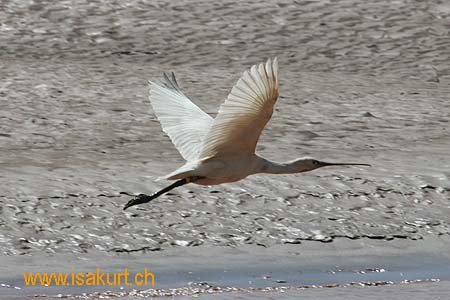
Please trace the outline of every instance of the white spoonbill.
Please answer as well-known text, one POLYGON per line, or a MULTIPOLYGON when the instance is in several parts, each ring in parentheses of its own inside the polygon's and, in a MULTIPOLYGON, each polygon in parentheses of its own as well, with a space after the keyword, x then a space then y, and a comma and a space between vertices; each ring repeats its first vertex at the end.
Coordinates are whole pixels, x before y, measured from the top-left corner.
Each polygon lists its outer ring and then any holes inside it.
POLYGON ((335 163, 325 162, 311 158, 300 158, 289 162, 281 163, 273 162, 258 156, 255 152, 256 145, 263 129, 272 116, 274 107, 279 95, 279 87, 277 58, 270 59, 264 64, 255 65, 245 72, 232 89, 226 100, 221 106, 215 119, 204 112, 183 94, 172 72, 171 76, 164 74, 165 82, 164 86, 149 81, 150 91, 149 100, 164 132, 168 135, 175 146, 186 161, 184 165, 163 178, 170 180, 176 180, 173 184, 151 195, 140 194, 128 202, 124 208, 148 202, 177 187, 190 183, 205 185, 214 185, 238 181, 252 174, 261 173, 282 174, 307 172, 324 166, 351 165, 370 166, 362 163, 335 163))

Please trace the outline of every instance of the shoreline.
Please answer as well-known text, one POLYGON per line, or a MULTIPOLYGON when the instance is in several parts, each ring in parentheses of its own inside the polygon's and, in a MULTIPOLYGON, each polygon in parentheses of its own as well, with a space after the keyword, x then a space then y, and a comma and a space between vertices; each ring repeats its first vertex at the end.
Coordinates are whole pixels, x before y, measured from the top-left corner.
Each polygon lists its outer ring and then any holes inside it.
POLYGON ((252 245, 234 248, 224 247, 178 247, 161 252, 105 255, 99 252, 82 254, 66 259, 66 254, 22 256, 0 256, 0 284, 4 284, 0 288, 15 299, 37 295, 48 297, 55 295, 80 295, 86 292, 89 298, 99 294, 124 297, 135 295, 148 296, 189 295, 201 295, 231 292, 241 294, 257 292, 279 291, 283 292, 315 288, 348 288, 360 286, 378 286, 423 283, 447 285, 450 279, 450 253, 445 251, 450 248, 450 237, 429 237, 423 240, 414 241, 410 240, 379 241, 367 239, 351 241, 340 239, 330 243, 306 242, 299 245, 278 245, 266 248, 252 245), (119 271, 126 267, 132 272, 146 267, 155 274, 155 286, 141 287, 116 286, 112 287, 97 286, 71 287, 25 287, 20 272, 52 271, 66 272, 72 270, 87 272, 92 271, 96 267, 109 272, 119 271))

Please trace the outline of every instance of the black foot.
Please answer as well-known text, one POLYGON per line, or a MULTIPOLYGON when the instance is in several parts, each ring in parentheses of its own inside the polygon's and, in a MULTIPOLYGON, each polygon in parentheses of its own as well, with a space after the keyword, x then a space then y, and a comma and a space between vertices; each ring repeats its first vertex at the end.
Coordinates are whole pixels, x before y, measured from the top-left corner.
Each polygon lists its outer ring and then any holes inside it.
POLYGON ((139 195, 132 199, 124 206, 123 210, 125 210, 130 207, 136 205, 148 202, 152 200, 154 198, 148 195, 143 194, 139 194, 139 195))

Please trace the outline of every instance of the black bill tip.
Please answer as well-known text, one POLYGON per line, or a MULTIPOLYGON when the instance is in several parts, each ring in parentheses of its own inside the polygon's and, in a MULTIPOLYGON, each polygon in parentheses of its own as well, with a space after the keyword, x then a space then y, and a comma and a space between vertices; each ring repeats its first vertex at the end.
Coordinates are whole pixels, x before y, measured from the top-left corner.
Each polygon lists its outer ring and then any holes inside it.
POLYGON ((370 167, 372 166, 371 164, 363 163, 340 163, 322 162, 321 160, 320 164, 323 166, 366 166, 370 167))

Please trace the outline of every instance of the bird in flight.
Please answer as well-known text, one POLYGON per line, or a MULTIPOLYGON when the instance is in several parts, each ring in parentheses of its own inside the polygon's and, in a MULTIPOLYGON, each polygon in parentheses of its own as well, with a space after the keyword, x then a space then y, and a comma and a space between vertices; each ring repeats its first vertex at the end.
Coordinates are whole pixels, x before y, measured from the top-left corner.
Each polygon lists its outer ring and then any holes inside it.
POLYGON ((190 183, 202 185, 214 185, 237 181, 257 173, 284 174, 305 172, 327 166, 349 165, 370 166, 362 163, 333 163, 321 161, 313 158, 300 158, 289 162, 279 163, 270 161, 256 154, 255 150, 260 134, 271 117, 279 94, 278 63, 276 57, 258 65, 254 65, 242 75, 220 108, 216 118, 211 117, 192 102, 181 90, 174 75, 164 74, 165 83, 161 85, 153 82, 149 82, 150 90, 149 99, 163 130, 169 137, 186 162, 184 165, 162 178, 176 182, 151 195, 140 194, 131 200, 125 205, 124 210, 132 206, 148 202, 177 187, 190 183))

